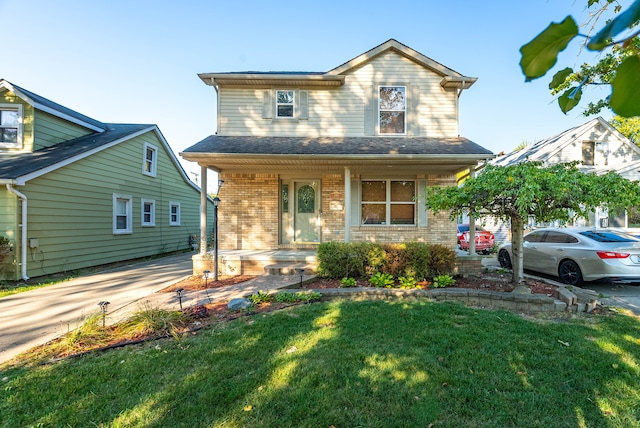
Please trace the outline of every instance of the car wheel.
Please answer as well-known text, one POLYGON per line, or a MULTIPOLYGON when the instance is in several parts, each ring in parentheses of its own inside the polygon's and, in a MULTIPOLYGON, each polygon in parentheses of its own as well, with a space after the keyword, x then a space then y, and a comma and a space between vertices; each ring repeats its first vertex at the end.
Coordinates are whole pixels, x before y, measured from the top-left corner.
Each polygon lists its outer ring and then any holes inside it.
POLYGON ((499 251, 498 256, 498 261, 501 267, 503 268, 510 269, 512 266, 509 254, 506 249, 503 249, 499 251))
POLYGON ((559 277, 562 282, 566 284, 572 285, 576 285, 581 284, 583 280, 580 268, 576 263, 570 260, 565 260, 560 264, 559 269, 559 277))

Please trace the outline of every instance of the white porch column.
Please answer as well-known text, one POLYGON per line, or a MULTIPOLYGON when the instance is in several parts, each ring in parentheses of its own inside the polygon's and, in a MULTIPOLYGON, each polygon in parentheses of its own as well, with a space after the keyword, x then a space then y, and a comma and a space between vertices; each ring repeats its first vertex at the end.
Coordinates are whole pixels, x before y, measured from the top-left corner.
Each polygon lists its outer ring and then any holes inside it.
POLYGON ((207 168, 205 165, 201 165, 201 182, 200 215, 200 248, 199 255, 205 255, 207 251, 207 180, 208 182, 207 173, 207 168))
POLYGON ((345 166, 344 179, 345 186, 344 193, 344 205, 345 221, 344 242, 350 242, 350 238, 351 212, 351 189, 350 168, 345 166))
MULTIPOLYGON (((469 255, 476 255, 475 234, 475 219, 473 216, 473 212, 469 212, 469 255)), ((470 167, 470 177, 471 179, 475 177, 476 173, 475 169, 475 165, 470 167)))

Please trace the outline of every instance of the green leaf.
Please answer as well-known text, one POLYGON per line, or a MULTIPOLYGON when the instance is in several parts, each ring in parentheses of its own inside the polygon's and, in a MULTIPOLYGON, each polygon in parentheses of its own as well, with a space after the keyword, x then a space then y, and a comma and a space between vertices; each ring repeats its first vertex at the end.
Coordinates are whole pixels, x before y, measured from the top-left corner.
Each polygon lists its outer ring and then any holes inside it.
POLYGON ((558 99, 558 103, 561 110, 565 114, 576 106, 579 102, 581 98, 582 93, 582 89, 578 87, 572 87, 564 92, 558 99))
POLYGON ((588 49, 596 51, 599 51, 608 46, 610 40, 614 37, 632 26, 640 20, 640 0, 636 0, 631 6, 615 18, 613 19, 594 36, 591 39, 587 45, 588 49))
POLYGON ((549 85, 549 89, 553 89, 557 87, 565 81, 567 77, 573 73, 573 72, 572 68, 568 67, 564 69, 557 72, 554 76, 552 80, 549 85))
POLYGON ((520 65, 527 81, 533 80, 542 76, 556 64, 558 53, 565 49, 570 41, 578 35, 578 27, 574 19, 570 15, 560 23, 552 23, 543 31, 531 41, 519 49, 522 55, 520 65))
POLYGON ((627 58, 621 63, 611 84, 612 88, 612 94, 610 100, 610 105, 613 111, 620 116, 627 117, 640 116, 640 57, 636 55, 627 58))

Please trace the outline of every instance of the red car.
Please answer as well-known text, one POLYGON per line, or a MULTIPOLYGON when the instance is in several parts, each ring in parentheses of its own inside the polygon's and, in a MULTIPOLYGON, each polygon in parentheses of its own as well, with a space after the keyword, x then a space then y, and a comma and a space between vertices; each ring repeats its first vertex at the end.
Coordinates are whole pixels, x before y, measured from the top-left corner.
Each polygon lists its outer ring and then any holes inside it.
MULTIPOLYGON (((483 228, 476 226, 475 239, 475 246, 476 252, 481 252, 485 254, 489 254, 493 251, 495 238, 492 232, 483 229, 483 228)), ((458 231, 457 238, 459 246, 461 250, 469 250, 469 224, 457 224, 458 231)))

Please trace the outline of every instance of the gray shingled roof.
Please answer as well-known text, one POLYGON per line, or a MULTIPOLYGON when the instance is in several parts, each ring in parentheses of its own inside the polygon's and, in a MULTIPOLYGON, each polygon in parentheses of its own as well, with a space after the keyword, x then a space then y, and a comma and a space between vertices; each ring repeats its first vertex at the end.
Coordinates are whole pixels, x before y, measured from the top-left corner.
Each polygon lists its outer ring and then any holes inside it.
MULTIPOLYGON (((101 122, 63 106, 32 92, 5 80, 8 83, 21 93, 28 98, 28 101, 50 109, 60 113, 74 118, 78 120, 92 125, 98 128, 105 129, 107 124, 101 122)), ((0 79, 1 82, 4 79, 0 79)))
POLYGON ((475 155, 491 157, 494 153, 465 138, 436 138, 414 137, 391 138, 387 137, 321 137, 317 138, 299 137, 263 137, 241 136, 224 136, 212 135, 185 150, 184 153, 192 153, 238 155, 359 155, 367 156, 374 155, 402 155, 438 156, 475 155))
POLYGON ((0 179, 16 179, 43 169, 51 167, 57 164, 117 141, 132 134, 154 126, 155 125, 131 124, 107 124, 101 123, 102 127, 107 128, 104 132, 96 133, 59 143, 30 153, 0 154, 0 179))

